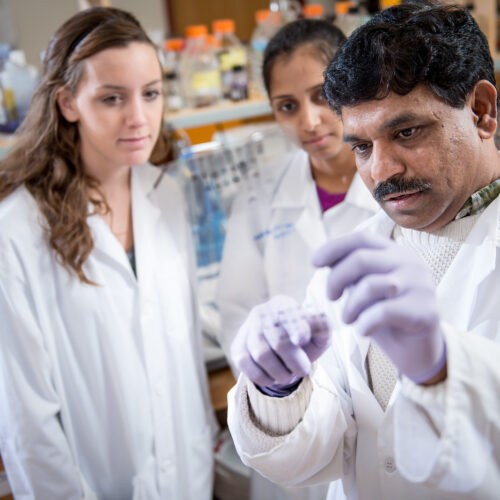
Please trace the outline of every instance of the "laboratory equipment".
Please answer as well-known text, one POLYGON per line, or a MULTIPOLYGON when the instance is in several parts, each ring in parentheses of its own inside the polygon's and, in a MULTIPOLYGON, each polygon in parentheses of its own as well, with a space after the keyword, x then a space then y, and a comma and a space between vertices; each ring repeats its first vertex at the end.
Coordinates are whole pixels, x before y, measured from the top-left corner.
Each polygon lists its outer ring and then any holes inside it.
POLYGON ((193 25, 186 28, 187 39, 185 48, 180 58, 180 71, 187 104, 191 107, 198 107, 211 105, 217 103, 221 97, 221 82, 219 70, 219 64, 213 48, 207 41, 207 27, 204 25, 193 25))
POLYGON ((216 51, 219 62, 221 77, 222 93, 224 98, 236 101, 247 98, 247 81, 246 77, 247 57, 246 49, 235 35, 235 24, 233 19, 221 19, 213 22, 213 31, 216 42, 216 51), (237 88, 237 93, 232 89, 237 88))

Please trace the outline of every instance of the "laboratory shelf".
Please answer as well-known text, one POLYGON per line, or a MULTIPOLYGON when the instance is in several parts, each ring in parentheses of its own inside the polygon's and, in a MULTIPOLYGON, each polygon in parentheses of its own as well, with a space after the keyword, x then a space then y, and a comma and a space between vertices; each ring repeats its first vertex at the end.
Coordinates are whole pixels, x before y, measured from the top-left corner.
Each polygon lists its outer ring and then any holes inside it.
POLYGON ((270 115, 272 111, 267 99, 253 99, 236 102, 223 102, 216 105, 193 109, 185 109, 178 112, 168 112, 166 115, 166 123, 170 126, 176 129, 184 129, 224 122, 252 118, 262 116, 270 115))

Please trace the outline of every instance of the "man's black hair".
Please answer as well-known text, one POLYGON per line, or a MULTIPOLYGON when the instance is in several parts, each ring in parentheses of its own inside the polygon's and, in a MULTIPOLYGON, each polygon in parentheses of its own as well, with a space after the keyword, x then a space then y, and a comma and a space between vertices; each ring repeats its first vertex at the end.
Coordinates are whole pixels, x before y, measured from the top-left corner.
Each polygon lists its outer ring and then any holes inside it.
POLYGON ((419 83, 424 83, 438 96, 451 106, 457 108, 463 107, 468 96, 477 82, 484 79, 496 86, 494 68, 487 40, 470 14, 463 8, 427 1, 402 4, 380 12, 364 25, 358 28, 342 46, 325 72, 324 95, 331 106, 338 112, 345 106, 352 106, 374 99, 382 99, 392 92, 401 95, 409 94, 419 83))
POLYGON ((345 40, 345 36, 342 31, 325 20, 309 19, 301 19, 285 25, 272 37, 267 46, 264 55, 263 67, 262 69, 264 82, 268 95, 270 90, 271 76, 271 72, 274 65, 278 58, 290 56, 300 47, 307 44, 312 46, 325 61, 325 66, 329 64, 339 47, 345 40))

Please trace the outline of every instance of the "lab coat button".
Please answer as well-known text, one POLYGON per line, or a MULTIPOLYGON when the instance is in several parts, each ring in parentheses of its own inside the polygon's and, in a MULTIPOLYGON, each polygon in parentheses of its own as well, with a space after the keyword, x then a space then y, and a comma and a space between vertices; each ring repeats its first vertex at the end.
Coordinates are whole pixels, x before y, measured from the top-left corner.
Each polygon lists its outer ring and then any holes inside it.
POLYGON ((386 457, 384 460, 384 467, 386 472, 388 473, 392 473, 396 471, 396 466, 393 457, 386 457))

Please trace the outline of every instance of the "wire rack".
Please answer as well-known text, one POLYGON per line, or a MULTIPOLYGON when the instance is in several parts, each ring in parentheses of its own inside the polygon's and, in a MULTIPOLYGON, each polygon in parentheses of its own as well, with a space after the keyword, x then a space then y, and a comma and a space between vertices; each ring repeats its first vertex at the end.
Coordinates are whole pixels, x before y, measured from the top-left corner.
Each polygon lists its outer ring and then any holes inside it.
POLYGON ((200 278, 208 278, 218 274, 218 265, 222 257, 225 234, 225 224, 230 213, 232 203, 236 194, 242 186, 258 188, 262 171, 284 154, 295 147, 279 129, 265 132, 254 132, 245 140, 222 142, 210 142, 190 147, 184 150, 178 159, 167 166, 167 170, 178 180, 183 189, 187 201, 200 278))

